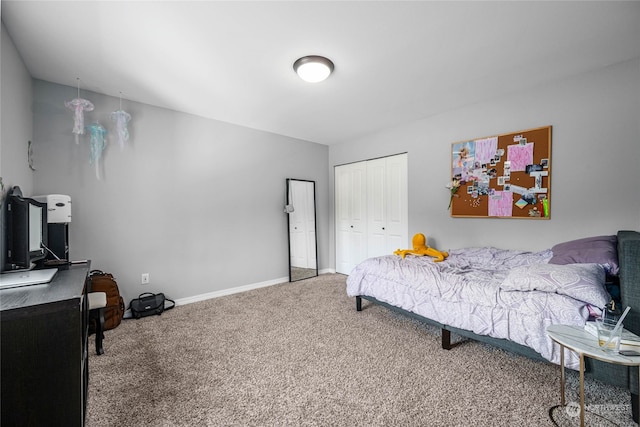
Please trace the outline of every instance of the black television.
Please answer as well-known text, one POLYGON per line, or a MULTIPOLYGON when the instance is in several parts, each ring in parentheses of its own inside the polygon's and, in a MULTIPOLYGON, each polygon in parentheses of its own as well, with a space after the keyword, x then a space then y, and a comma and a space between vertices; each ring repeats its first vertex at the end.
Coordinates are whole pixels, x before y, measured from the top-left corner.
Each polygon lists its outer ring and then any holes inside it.
POLYGON ((3 271, 9 271, 27 269, 33 269, 38 261, 44 260, 46 255, 47 237, 47 204, 23 196, 19 188, 15 186, 7 197, 5 241, 6 261, 3 271))

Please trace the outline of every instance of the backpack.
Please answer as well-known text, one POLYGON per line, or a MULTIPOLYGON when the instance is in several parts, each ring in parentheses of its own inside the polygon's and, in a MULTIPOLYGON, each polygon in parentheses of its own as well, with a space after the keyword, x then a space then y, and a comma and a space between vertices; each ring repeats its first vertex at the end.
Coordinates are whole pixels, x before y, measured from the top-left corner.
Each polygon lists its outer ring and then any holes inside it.
MULTIPOLYGON (((120 295, 117 283, 111 274, 98 270, 91 270, 89 277, 91 284, 89 288, 91 292, 105 292, 107 301, 106 307, 104 310, 104 330, 109 330, 115 328, 120 324, 123 317, 125 308, 123 299, 120 295)), ((93 322, 89 325, 89 333, 95 333, 95 326, 93 322)))

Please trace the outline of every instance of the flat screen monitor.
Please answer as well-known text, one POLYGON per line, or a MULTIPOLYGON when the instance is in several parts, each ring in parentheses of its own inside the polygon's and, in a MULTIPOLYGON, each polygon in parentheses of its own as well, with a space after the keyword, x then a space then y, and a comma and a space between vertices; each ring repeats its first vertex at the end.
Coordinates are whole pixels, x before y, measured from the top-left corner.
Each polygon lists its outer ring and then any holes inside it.
POLYGON ((35 252, 41 252, 43 248, 42 247, 42 241, 43 225, 42 221, 43 213, 43 207, 30 203, 28 206, 29 212, 29 231, 28 235, 29 239, 29 249, 30 253, 35 252))
POLYGON ((47 244, 47 204, 39 202, 33 199, 16 196, 10 196, 8 201, 7 218, 7 239, 6 243, 7 257, 7 264, 5 270, 28 269, 32 268, 35 262, 44 259, 46 254, 44 248, 47 244))

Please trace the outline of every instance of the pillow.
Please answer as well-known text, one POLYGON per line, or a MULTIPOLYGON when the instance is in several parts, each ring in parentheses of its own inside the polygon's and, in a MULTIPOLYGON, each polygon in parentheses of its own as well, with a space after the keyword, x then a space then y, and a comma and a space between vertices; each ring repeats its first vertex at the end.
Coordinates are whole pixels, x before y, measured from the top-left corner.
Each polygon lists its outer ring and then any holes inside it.
POLYGON ((592 237, 570 241, 558 244, 552 247, 553 256, 549 261, 550 264, 556 264, 561 265, 577 263, 595 263, 603 265, 609 275, 618 275, 619 269, 617 251, 617 236, 612 235, 610 236, 602 236, 592 237))
POLYGON ((594 263, 589 264, 570 264, 564 265, 542 264, 525 265, 511 269, 500 288, 507 291, 538 291, 554 293, 565 295, 590 304, 596 307, 604 307, 611 299, 604 286, 605 280, 605 270, 602 265, 594 263))

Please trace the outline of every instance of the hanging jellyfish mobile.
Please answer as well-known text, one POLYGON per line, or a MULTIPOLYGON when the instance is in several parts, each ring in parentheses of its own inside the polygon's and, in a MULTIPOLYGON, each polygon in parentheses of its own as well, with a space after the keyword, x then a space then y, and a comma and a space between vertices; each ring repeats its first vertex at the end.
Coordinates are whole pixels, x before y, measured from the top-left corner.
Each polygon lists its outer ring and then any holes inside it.
POLYGON ((95 164, 96 177, 99 181, 101 179, 100 176, 99 161, 106 146, 106 139, 105 137, 107 133, 106 129, 98 123, 94 123, 89 126, 90 134, 90 141, 91 149, 90 164, 95 164))
POLYGON ((121 149, 125 148, 124 147, 124 143, 129 140, 129 134, 127 125, 131 119, 131 115, 122 109, 122 99, 120 96, 120 107, 118 110, 111 112, 111 118, 116 124, 116 129, 118 137, 118 141, 121 149))
POLYGON ((78 85, 78 89, 77 98, 65 102, 65 106, 70 109, 74 111, 74 126, 72 131, 75 135, 75 141, 77 145, 79 142, 79 135, 84 135, 84 111, 91 111, 94 109, 94 105, 88 100, 80 98, 79 78, 77 78, 78 85))

